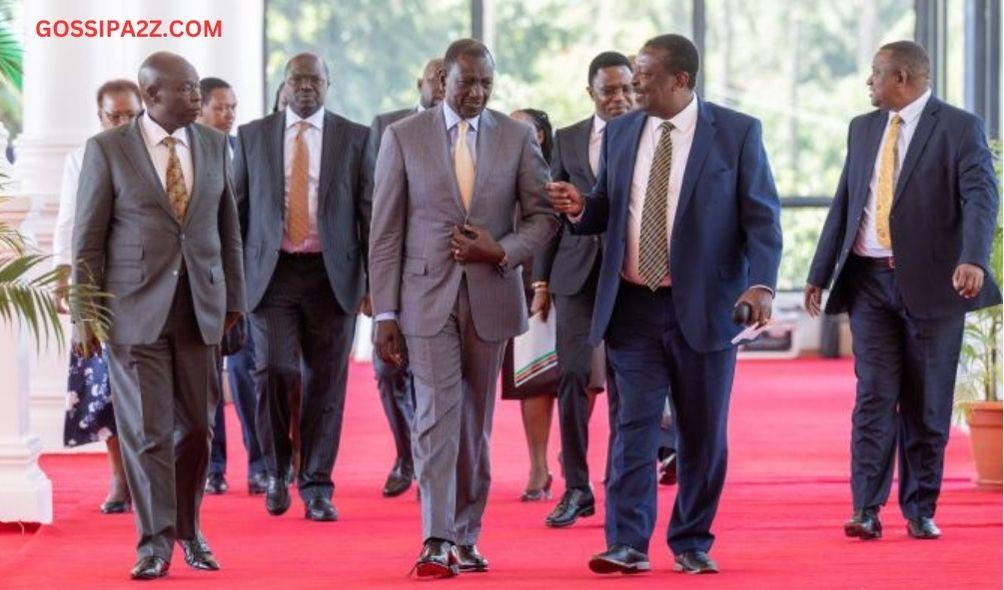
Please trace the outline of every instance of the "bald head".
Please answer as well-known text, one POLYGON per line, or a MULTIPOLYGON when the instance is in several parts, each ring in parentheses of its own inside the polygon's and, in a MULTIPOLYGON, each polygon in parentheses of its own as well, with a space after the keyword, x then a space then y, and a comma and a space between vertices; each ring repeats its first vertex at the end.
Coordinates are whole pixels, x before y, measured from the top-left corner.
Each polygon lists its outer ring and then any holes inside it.
POLYGON ((306 118, 315 113, 318 109, 323 108, 325 98, 330 82, 328 67, 320 57, 312 53, 300 53, 291 58, 286 64, 284 85, 287 104, 298 116, 306 118))
POLYGON ((199 88, 199 77, 194 67, 182 57, 173 53, 164 51, 152 54, 143 61, 138 74, 138 81, 145 106, 151 117, 169 133, 194 121, 199 114, 201 107, 201 96, 199 88))
POLYGON ((434 58, 428 61, 424 69, 422 77, 417 80, 417 85, 420 95, 420 103, 424 109, 432 108, 442 102, 444 93, 442 75, 444 62, 442 58, 434 58))

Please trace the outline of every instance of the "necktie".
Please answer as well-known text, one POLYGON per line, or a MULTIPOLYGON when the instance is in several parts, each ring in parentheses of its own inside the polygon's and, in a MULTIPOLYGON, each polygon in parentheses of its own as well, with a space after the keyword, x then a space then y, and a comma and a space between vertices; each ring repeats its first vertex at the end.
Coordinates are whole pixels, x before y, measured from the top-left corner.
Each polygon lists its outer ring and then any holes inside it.
POLYGON ((469 209, 473 192, 475 176, 475 169, 467 143, 467 131, 469 124, 465 119, 458 124, 458 129, 454 152, 454 164, 458 187, 465 209, 469 209))
POLYGON ((169 136, 161 140, 169 148, 169 155, 166 172, 166 191, 173 211, 179 223, 184 221, 189 201, 189 196, 180 162, 176 150, 177 139, 169 136))
POLYGON ((889 220, 894 195, 895 179, 895 174, 898 163, 898 141, 902 120, 899 115, 895 115, 891 120, 882 149, 878 181, 876 205, 876 232, 879 243, 886 248, 891 248, 891 236, 889 220))
POLYGON ((674 127, 671 122, 666 121, 661 124, 662 133, 656 148, 645 193, 639 242, 639 274, 645 283, 653 292, 659 287, 669 272, 667 233, 667 217, 668 185, 672 161, 672 146, 671 131, 674 127))
POLYGON ((306 121, 301 121, 296 124, 297 132, 294 140, 291 172, 286 215, 286 232, 289 240, 293 245, 299 246, 307 239, 309 232, 308 177, 309 156, 304 134, 309 125, 306 121))

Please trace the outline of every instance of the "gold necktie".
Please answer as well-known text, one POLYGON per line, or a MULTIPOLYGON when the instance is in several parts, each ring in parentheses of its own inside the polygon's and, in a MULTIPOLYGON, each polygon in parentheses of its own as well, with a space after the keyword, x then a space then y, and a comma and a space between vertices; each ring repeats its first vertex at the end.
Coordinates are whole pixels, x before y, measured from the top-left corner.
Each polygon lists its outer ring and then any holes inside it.
POLYGON ((286 232, 288 240, 295 246, 301 246, 309 234, 308 174, 309 156, 304 133, 309 126, 307 122, 301 121, 296 124, 297 132, 294 140, 290 182, 288 190, 288 197, 286 217, 286 232))
POLYGON ((674 127, 670 121, 661 123, 662 133, 656 148, 646 189, 639 240, 639 254, 638 271, 645 284, 653 291, 659 288, 669 272, 668 236, 668 185, 672 162, 672 147, 671 131, 674 127))
POLYGON ((891 248, 890 215, 893 201, 895 185, 895 173, 898 166, 898 140, 902 119, 899 115, 895 115, 891 120, 882 149, 877 187, 876 210, 876 232, 879 243, 886 248, 891 248))
POLYGON ((458 124, 458 129, 454 152, 454 164, 458 187, 465 209, 469 209, 473 192, 475 177, 475 169, 467 142, 467 131, 469 124, 465 119, 458 124))
POLYGON ((179 223, 184 221, 189 201, 189 195, 185 183, 183 171, 176 150, 177 139, 169 136, 161 141, 169 148, 169 155, 166 172, 166 191, 173 211, 179 223))

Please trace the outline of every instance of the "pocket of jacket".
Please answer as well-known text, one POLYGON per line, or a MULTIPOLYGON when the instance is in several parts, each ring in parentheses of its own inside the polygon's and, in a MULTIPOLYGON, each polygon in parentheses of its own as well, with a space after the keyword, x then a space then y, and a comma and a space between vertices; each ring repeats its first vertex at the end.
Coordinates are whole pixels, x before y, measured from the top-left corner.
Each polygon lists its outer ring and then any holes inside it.
POLYGON ((106 283, 138 283, 142 281, 143 277, 143 269, 137 266, 122 266, 114 265, 107 268, 105 279, 106 283))
POLYGON ((414 275, 425 275, 427 271, 427 267, 425 259, 421 258, 407 257, 404 260, 403 268, 406 273, 414 275))

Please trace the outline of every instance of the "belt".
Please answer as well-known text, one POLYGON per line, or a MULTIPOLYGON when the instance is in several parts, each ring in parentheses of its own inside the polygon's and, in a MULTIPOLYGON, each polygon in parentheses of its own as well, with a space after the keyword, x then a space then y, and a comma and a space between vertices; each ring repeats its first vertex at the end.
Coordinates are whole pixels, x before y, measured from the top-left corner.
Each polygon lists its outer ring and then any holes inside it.
POLYGON ((870 268, 891 269, 895 268, 894 257, 864 257, 855 255, 852 257, 861 264, 870 268))
POLYGON ((622 277, 620 282, 621 284, 621 288, 628 291, 633 291, 650 295, 664 296, 671 294, 671 286, 658 287, 654 292, 647 286, 638 284, 627 280, 622 277))
POLYGON ((301 260, 308 260, 322 257, 322 252, 289 252, 284 250, 280 252, 280 256, 283 257, 301 260))

